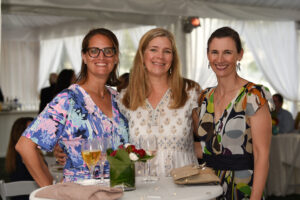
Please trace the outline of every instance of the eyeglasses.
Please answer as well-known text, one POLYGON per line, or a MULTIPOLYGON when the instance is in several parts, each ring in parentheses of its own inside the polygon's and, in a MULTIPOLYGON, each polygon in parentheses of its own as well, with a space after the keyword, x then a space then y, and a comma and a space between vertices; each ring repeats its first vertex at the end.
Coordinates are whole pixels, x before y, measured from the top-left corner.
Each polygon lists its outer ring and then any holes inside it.
POLYGON ((115 55, 116 51, 114 47, 109 47, 101 49, 100 49, 96 47, 90 47, 92 48, 87 48, 87 51, 90 57, 95 58, 97 58, 99 55, 101 51, 102 51, 105 57, 111 57, 115 55))

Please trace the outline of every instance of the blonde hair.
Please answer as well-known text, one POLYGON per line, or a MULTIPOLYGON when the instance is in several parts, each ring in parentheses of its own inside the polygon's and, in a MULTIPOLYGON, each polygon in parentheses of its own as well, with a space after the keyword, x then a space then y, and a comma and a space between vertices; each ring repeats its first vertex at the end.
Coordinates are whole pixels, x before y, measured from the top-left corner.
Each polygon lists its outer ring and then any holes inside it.
POLYGON ((129 84, 122 100, 122 102, 127 108, 131 110, 135 110, 139 107, 144 105, 146 99, 149 95, 151 91, 148 76, 144 66, 144 53, 148 45, 154 38, 159 37, 167 37, 171 43, 173 58, 171 66, 169 70, 168 77, 170 86, 172 93, 172 101, 169 107, 174 109, 182 107, 188 99, 188 95, 186 91, 186 82, 181 75, 180 68, 180 62, 176 46, 174 37, 172 33, 162 28, 156 28, 151 30, 144 34, 139 43, 139 46, 134 59, 133 67, 130 73, 129 84))

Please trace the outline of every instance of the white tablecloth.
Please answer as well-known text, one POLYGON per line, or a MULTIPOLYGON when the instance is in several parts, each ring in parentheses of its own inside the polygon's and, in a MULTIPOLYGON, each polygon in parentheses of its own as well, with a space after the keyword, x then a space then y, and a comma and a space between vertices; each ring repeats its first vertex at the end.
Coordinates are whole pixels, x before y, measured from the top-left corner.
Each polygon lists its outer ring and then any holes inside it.
MULTIPOLYGON (((141 181, 141 177, 136 177, 136 190, 124 192, 124 194, 121 200, 139 200, 156 199, 189 200, 206 200, 213 199, 222 194, 222 187, 219 185, 195 185, 191 186, 179 185, 174 184, 171 177, 161 178, 158 182, 154 183, 144 183, 141 181)), ((37 191, 44 188, 40 188, 40 189, 33 191, 30 196, 30 200, 49 200, 47 199, 38 198, 34 197, 37 191)))
POLYGON ((290 194, 300 194, 300 133, 288 133, 284 134, 277 135, 272 137, 272 140, 270 152, 270 166, 268 180, 267 178, 266 191, 268 196, 273 195, 280 196, 284 196, 290 194))

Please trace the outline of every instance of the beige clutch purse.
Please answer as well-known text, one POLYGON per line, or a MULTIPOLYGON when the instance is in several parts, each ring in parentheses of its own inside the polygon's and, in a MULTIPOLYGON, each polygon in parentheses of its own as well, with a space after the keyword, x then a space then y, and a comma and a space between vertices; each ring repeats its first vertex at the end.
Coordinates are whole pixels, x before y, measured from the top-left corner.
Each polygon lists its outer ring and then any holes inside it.
POLYGON ((177 184, 216 184, 220 183, 220 180, 218 176, 217 176, 212 168, 206 167, 204 165, 200 166, 194 165, 188 165, 186 166, 172 169, 170 173, 173 178, 174 182, 177 184))

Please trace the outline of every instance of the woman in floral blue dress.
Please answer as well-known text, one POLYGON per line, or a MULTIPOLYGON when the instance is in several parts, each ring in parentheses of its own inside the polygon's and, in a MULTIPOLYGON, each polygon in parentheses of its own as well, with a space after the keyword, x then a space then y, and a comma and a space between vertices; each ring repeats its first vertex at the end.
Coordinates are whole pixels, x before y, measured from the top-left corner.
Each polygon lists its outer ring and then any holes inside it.
POLYGON ((208 40, 207 57, 208 55, 209 64, 216 75, 218 81, 218 85, 212 88, 208 88, 202 92, 199 99, 200 107, 193 110, 195 137, 195 150, 198 157, 203 159, 207 166, 212 167, 220 178, 223 189, 223 195, 217 199, 228 200, 244 200, 249 199, 254 200, 263 199, 263 191, 268 173, 269 159, 269 150, 271 138, 271 118, 268 105, 268 101, 272 102, 272 98, 268 88, 250 82, 242 78, 238 75, 236 70, 243 55, 243 51, 240 39, 238 33, 229 27, 223 27, 215 31, 208 40))
POLYGON ((80 73, 77 82, 61 92, 52 100, 42 112, 25 131, 16 146, 17 151, 20 153, 26 166, 33 177, 40 187, 52 184, 52 178, 46 165, 41 160, 38 154, 37 148, 48 151, 52 151, 58 142, 67 157, 66 163, 64 167, 64 181, 75 181, 80 178, 86 178, 90 176, 88 168, 84 162, 81 155, 81 140, 87 139, 107 137, 111 139, 114 148, 123 143, 128 143, 128 127, 126 119, 119 111, 116 101, 117 92, 109 87, 117 84, 117 77, 116 72, 119 61, 119 47, 117 38, 112 32, 103 28, 91 30, 84 38, 82 44, 82 64, 80 73))

